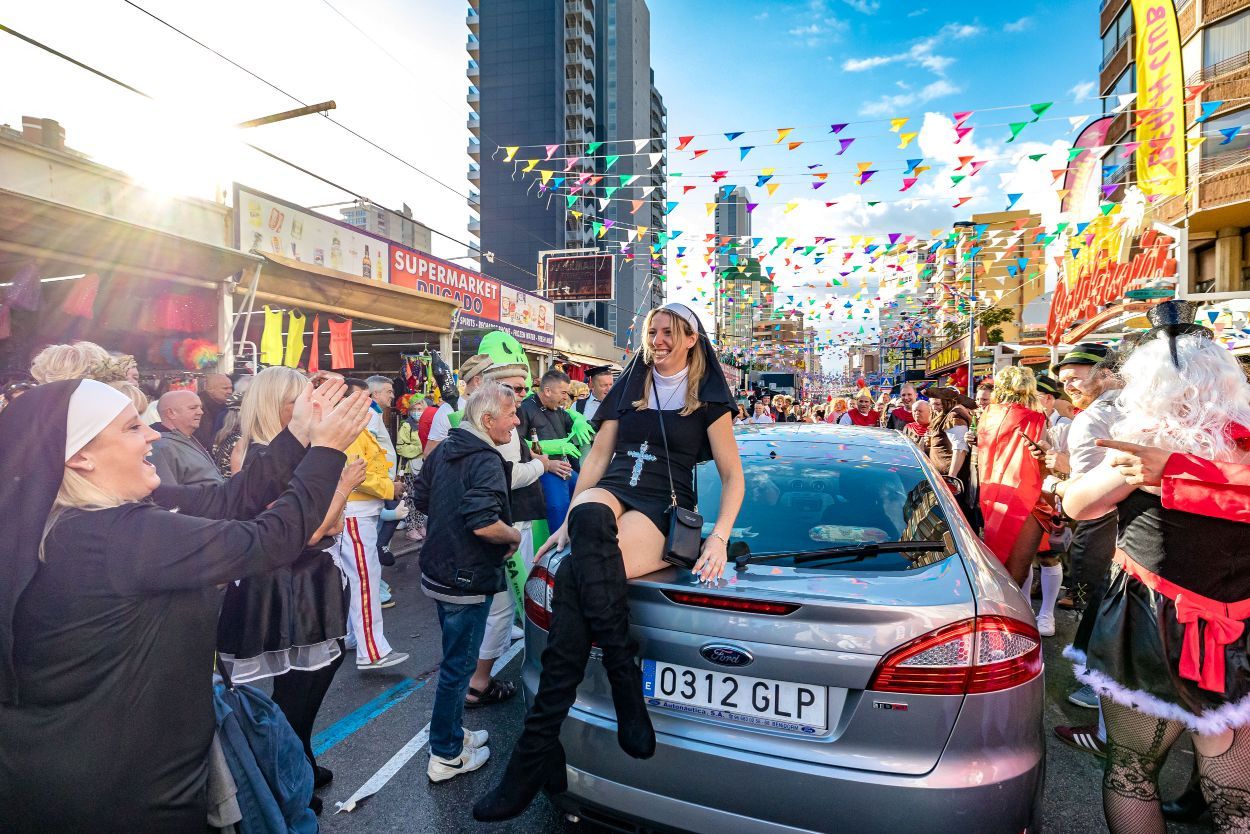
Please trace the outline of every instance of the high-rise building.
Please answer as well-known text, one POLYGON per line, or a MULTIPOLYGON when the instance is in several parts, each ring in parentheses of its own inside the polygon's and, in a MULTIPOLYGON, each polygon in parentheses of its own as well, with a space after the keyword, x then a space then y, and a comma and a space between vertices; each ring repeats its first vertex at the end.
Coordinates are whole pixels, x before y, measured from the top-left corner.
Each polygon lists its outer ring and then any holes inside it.
POLYGON ((405 203, 399 212, 365 201, 358 201, 351 206, 340 210, 340 215, 345 222, 366 231, 383 237, 419 251, 430 252, 432 241, 431 229, 414 219, 412 209, 405 203))
POLYGON ((714 217, 714 262, 718 280, 718 290, 715 295, 714 311, 717 344, 726 351, 750 349, 752 342, 753 326, 773 317, 773 294, 771 281, 761 269, 759 261, 751 257, 751 215, 748 209, 750 194, 744 186, 723 189, 717 193, 714 217))
POLYGON ((650 68, 650 16, 645 0, 469 0, 469 94, 470 207, 481 216, 470 221, 470 232, 480 237, 480 251, 494 253, 491 275, 518 286, 533 288, 539 251, 569 249, 597 249, 619 253, 614 301, 607 303, 561 303, 558 311, 615 332, 618 344, 626 345, 634 315, 662 298, 663 257, 650 257, 663 229, 663 163, 651 166, 652 155, 665 153, 666 114, 650 68), (544 197, 537 192, 533 176, 523 176, 518 159, 539 157, 548 169, 558 168, 567 182, 544 197), (577 188, 579 217, 570 213, 566 198, 582 177, 598 178, 577 188), (510 163, 497 147, 514 145, 522 149, 510 163), (646 234, 630 234, 645 226, 646 234))

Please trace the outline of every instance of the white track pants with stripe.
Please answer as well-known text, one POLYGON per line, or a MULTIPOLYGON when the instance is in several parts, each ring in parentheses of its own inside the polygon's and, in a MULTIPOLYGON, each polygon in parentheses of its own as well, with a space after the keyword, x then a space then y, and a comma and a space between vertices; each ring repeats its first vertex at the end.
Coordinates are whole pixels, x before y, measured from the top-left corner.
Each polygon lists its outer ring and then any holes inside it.
POLYGON ((346 579, 349 590, 349 624, 356 643, 357 664, 375 661, 392 652, 383 632, 383 620, 380 604, 381 567, 376 551, 377 527, 377 516, 347 516, 343 532, 340 536, 333 551, 335 560, 346 579))

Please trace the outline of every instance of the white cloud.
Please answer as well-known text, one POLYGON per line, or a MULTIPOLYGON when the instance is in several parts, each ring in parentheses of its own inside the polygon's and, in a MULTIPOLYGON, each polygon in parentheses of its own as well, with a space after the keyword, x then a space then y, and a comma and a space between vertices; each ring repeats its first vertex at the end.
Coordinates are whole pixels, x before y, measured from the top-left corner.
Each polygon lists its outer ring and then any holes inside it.
POLYGON ((757 21, 761 21, 765 20, 769 18, 769 11, 765 10, 753 16, 753 19, 757 21))
POLYGON ((923 104, 941 97, 961 92, 961 88, 955 86, 945 79, 939 78, 917 91, 885 96, 875 101, 867 103, 860 108, 860 114, 874 116, 895 115, 898 111, 914 105, 923 104))
POLYGON ((1026 16, 1005 24, 1004 23, 1003 30, 1009 33, 1017 33, 1025 31, 1032 27, 1033 21, 1031 17, 1026 16))
POLYGON ((875 0, 843 0, 844 3, 859 13, 871 15, 880 10, 880 3, 875 0))
POLYGON ((920 16, 927 13, 929 11, 928 8, 922 8, 911 11, 907 15, 907 17, 911 18, 920 16))
POLYGON ((1092 99, 1096 88, 1096 83, 1092 81, 1083 81, 1073 86, 1068 92, 1072 96, 1075 103, 1081 103, 1092 99))
POLYGON ((798 19, 797 24, 787 31, 789 35, 800 40, 808 47, 817 47, 832 39, 836 39, 849 27, 846 22, 829 13, 826 0, 809 0, 806 9, 798 19))
POLYGON ((895 63, 906 63, 923 67, 938 75, 943 75, 945 71, 955 60, 948 56, 939 54, 934 50, 947 41, 968 39, 984 33, 984 29, 977 24, 961 24, 954 23, 945 25, 937 34, 916 41, 906 51, 887 55, 877 55, 864 58, 851 58, 843 62, 843 70, 847 72, 860 72, 895 63))

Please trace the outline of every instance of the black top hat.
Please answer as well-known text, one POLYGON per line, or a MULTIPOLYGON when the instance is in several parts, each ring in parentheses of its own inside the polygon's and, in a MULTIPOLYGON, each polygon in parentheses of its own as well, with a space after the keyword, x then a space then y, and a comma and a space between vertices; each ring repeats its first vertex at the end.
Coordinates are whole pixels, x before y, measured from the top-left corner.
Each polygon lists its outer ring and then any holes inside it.
POLYGON ((1214 338, 1213 330, 1194 322, 1198 304, 1190 301, 1176 300, 1167 300, 1156 305, 1147 311, 1146 315, 1148 320, 1153 326, 1140 341, 1144 344, 1160 335, 1167 335, 1171 355, 1174 365, 1179 366, 1176 343, 1178 336, 1190 335, 1209 340, 1214 338))

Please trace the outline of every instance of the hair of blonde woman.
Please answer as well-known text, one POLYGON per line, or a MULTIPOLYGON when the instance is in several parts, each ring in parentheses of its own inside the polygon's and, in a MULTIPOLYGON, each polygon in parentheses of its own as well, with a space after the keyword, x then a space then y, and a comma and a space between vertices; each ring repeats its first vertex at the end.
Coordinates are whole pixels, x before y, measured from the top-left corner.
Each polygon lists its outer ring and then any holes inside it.
MULTIPOLYGON (((693 335, 698 336, 697 332, 684 317, 661 307, 652 309, 645 318, 643 329, 643 361, 647 371, 643 386, 642 397, 632 404, 638 410, 646 410, 652 397, 653 384, 651 370, 654 365, 654 348, 648 337, 653 323, 657 315, 666 315, 670 321, 675 340, 684 341, 693 335)), ((680 411, 681 416, 689 416, 704 404, 697 398, 702 380, 707 371, 704 353, 697 341, 688 354, 688 369, 686 385, 686 406, 680 411)))
POLYGON ((30 375, 41 384, 57 381, 93 377, 92 370, 105 366, 113 359, 108 351, 93 342, 82 341, 70 344, 49 345, 35 356, 30 367, 30 375))
POLYGON ((110 386, 126 395, 131 401, 138 413, 142 415, 150 404, 149 399, 145 393, 137 386, 132 383, 125 381, 116 381, 108 383, 110 386))
POLYGON ((272 366, 257 373, 243 398, 240 408, 241 445, 245 449, 252 443, 268 444, 282 431, 281 412, 284 405, 296 399, 308 383, 306 377, 298 370, 284 366, 272 366))
POLYGON ((1247 459, 1227 430, 1232 423, 1250 427, 1250 386, 1235 357, 1222 346, 1211 340, 1184 334, 1176 338, 1176 354, 1179 366, 1172 360, 1167 337, 1161 335, 1136 347, 1124 362, 1121 373, 1125 384, 1116 401, 1121 417, 1112 427, 1112 435, 1117 439, 1195 455, 1209 460, 1244 463, 1247 459))
POLYGON ((1036 379, 1032 370, 1026 367, 1010 366, 1000 370, 995 374, 992 398, 992 402, 1003 404, 1018 404, 1034 410, 1040 410, 1036 379))

